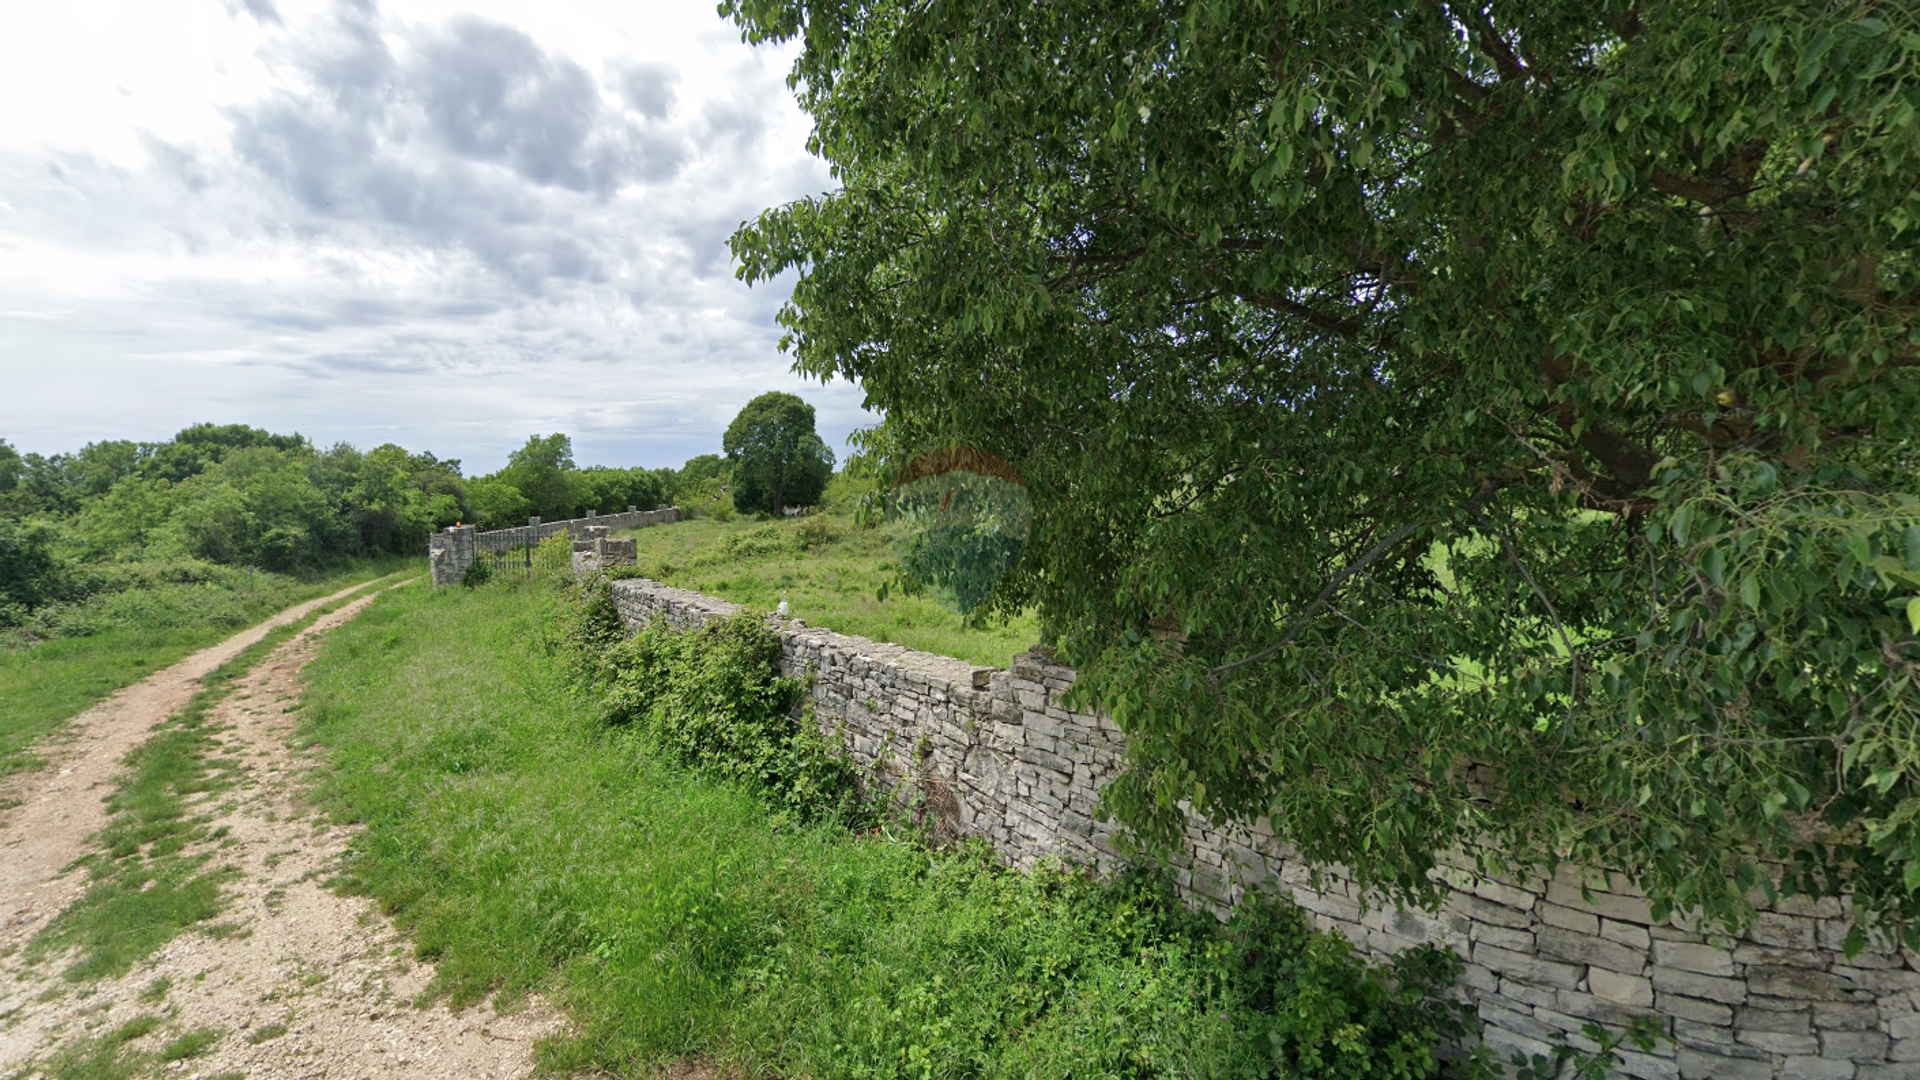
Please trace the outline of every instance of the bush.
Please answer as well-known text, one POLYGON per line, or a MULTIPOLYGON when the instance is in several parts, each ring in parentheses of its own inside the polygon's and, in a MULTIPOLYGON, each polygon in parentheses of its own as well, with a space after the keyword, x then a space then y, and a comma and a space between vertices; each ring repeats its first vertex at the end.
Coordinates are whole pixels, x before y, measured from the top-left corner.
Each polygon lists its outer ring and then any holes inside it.
POLYGON ((486 585, 493 575, 488 562, 484 559, 477 559, 463 571, 460 581, 461 586, 471 589, 486 585))
POLYGON ((800 820, 853 820, 858 804, 855 770, 842 751, 830 746, 811 721, 810 707, 798 718, 793 714, 802 697, 800 682, 779 675, 780 639, 751 611, 680 634, 659 622, 628 638, 606 581, 602 580, 581 591, 570 635, 577 672, 602 692, 602 717, 608 724, 635 727, 653 749, 670 760, 759 790, 771 804, 800 820))
MULTIPOLYGON (((54 552, 54 533, 50 526, 0 519, 0 610, 17 609, 22 616, 34 608, 61 597, 65 590, 59 561, 54 552)), ((0 621, 8 617, 0 613, 0 621)))

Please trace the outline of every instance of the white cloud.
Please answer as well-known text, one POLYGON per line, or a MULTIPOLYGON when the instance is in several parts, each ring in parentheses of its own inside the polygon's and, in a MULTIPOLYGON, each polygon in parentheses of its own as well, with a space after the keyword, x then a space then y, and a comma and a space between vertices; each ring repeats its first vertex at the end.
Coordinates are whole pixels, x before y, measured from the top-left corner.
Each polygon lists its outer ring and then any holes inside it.
POLYGON ((817 404, 830 443, 864 420, 856 388, 805 383, 789 373, 772 319, 783 292, 735 282, 724 242, 734 227, 764 207, 828 187, 827 171, 803 151, 807 125, 783 84, 791 54, 748 48, 706 5, 621 3, 598 9, 503 0, 308 3, 226 0, 195 6, 67 3, 16 16, 0 51, 0 94, 45 105, 0 114, 0 438, 46 453, 109 437, 160 438, 196 420, 235 421, 368 445, 391 440, 491 469, 532 432, 569 431, 584 462, 670 464, 718 447, 720 431, 743 402, 765 389, 793 389, 817 404))

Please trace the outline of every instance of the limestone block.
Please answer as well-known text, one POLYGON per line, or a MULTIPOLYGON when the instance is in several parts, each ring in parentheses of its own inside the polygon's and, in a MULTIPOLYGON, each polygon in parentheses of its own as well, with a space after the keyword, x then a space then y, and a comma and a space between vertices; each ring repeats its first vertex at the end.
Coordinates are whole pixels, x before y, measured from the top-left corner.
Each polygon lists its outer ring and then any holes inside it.
POLYGON ((1652 959, 1655 964, 1704 974, 1728 976, 1735 974, 1733 959, 1729 951, 1708 945, 1657 940, 1652 943, 1652 959))
POLYGON ((1578 1018, 1583 1022, 1597 1022, 1623 1029, 1629 1026, 1637 1019, 1654 1015, 1651 1008, 1653 996, 1649 986, 1641 1003, 1627 1004, 1606 1000, 1593 993, 1564 990, 1556 991, 1556 1007, 1559 1012, 1578 1018))
POLYGON ((1529 931, 1483 923, 1473 925, 1469 935, 1471 941, 1484 942, 1493 946, 1517 952, 1532 953, 1536 951, 1535 935, 1529 931))
POLYGON ((1768 1056, 1765 1051, 1738 1042, 1732 1029, 1700 1024, 1677 1017, 1674 1021, 1673 1036, 1678 1046, 1692 1049, 1713 1051, 1724 1057, 1766 1060, 1768 1056))
POLYGON ((1654 990, 1650 979, 1644 976, 1623 974, 1600 967, 1591 967, 1588 973, 1589 990, 1596 998, 1618 1005, 1641 1007, 1651 1007, 1654 1003, 1654 990))
POLYGON ((1821 969, 1827 968, 1832 958, 1832 954, 1815 950, 1802 950, 1770 947, 1741 943, 1734 946, 1731 953, 1733 963, 1742 967, 1781 965, 1821 969))
POLYGON ((1775 912, 1766 912, 1759 915, 1743 936, 1752 942, 1760 945, 1788 949, 1812 950, 1817 944, 1817 920, 1775 912))
POLYGON ((1822 1000, 1843 1000, 1843 984, 1830 973, 1803 968, 1774 965, 1761 965, 1750 968, 1746 973, 1746 986, 1755 994, 1809 1001, 1822 1000))
POLYGON ((1720 1002, 1724 1004, 1741 1004, 1747 1000, 1748 984, 1739 980, 1656 966, 1651 970, 1651 981, 1657 991, 1720 1002))
POLYGON ((1535 1008, 1534 1015, 1537 1020, 1557 1029, 1560 1033, 1557 1040, 1585 1053, 1593 1053, 1598 1051, 1600 1045, 1583 1031, 1590 1021, 1565 1014, 1549 1008, 1535 1008))
POLYGON ((1527 928, 1533 923, 1529 913, 1485 900, 1467 893, 1453 893, 1444 903, 1443 910, 1463 915, 1473 921, 1517 928, 1527 928))
POLYGON ((1550 1044, 1558 1042, 1562 1034, 1560 1030, 1535 1018, 1530 1009, 1524 1011, 1498 1003, 1483 1001, 1478 1010, 1482 1023, 1491 1029, 1497 1029, 1550 1044))
POLYGON ((1500 982, 1497 998, 1509 1005, 1517 1003, 1537 1008, 1554 1009, 1559 1003, 1555 990, 1535 986, 1509 978, 1503 978, 1500 982))
POLYGON ((1570 989, 1577 987, 1584 972, 1579 966, 1545 959, 1484 944, 1475 944, 1471 956, 1474 961, 1502 975, 1514 978, 1532 985, 1570 989))
POLYGON ((1886 1060, 1890 1049, 1889 1035, 1881 1031, 1823 1031, 1818 1035, 1819 1055, 1830 1058, 1843 1058, 1855 1061, 1877 1062, 1886 1060))
POLYGON ((1516 1054, 1528 1060, 1538 1057, 1552 1058, 1555 1047, 1548 1037, 1534 1037, 1490 1023, 1482 1033, 1482 1042, 1500 1061, 1506 1061, 1516 1054))
POLYGON ((1646 952, 1650 947, 1651 938, 1647 928, 1636 924, 1603 918, 1600 922, 1600 935, 1609 940, 1646 952))
POLYGON ((1647 965, 1644 954, 1625 946, 1597 937, 1592 937, 1548 925, 1535 934, 1540 955, 1576 964, 1592 964, 1628 974, 1641 974, 1647 965))
POLYGON ((1880 1010, 1872 1003, 1848 1002, 1816 1002, 1811 1005, 1812 1023, 1817 1030, 1850 1031, 1874 1030, 1880 1027, 1880 1010))
POLYGON ((1748 1031, 1736 1031, 1736 1038, 1742 1045, 1751 1046, 1769 1053, 1788 1055, 1816 1055, 1820 1053, 1820 1041, 1811 1035, 1748 1031))
POLYGON ((1644 899, 1603 891, 1590 891, 1585 897, 1577 886, 1571 886, 1559 879, 1549 883, 1546 897, 1549 901, 1572 908, 1591 911, 1598 915, 1620 921, 1645 925, 1652 923, 1650 903, 1644 899))
POLYGON ((1806 1056, 1789 1056, 1779 1075, 1797 1080, 1856 1080, 1858 1067, 1851 1061, 1829 1059, 1806 1056))
POLYGON ((1591 936, 1598 936, 1600 921, 1593 913, 1542 900, 1535 906, 1535 910, 1542 922, 1552 926, 1591 936))
POLYGON ((1698 1023, 1720 1026, 1731 1026, 1734 1012, 1727 1004, 1684 996, 1676 993, 1661 992, 1656 994, 1656 1007, 1664 1014, 1698 1023))
POLYGON ((1616 1074, 1636 1080, 1682 1080, 1677 1061, 1672 1058, 1626 1050, 1616 1050, 1616 1056, 1620 1059, 1616 1074))

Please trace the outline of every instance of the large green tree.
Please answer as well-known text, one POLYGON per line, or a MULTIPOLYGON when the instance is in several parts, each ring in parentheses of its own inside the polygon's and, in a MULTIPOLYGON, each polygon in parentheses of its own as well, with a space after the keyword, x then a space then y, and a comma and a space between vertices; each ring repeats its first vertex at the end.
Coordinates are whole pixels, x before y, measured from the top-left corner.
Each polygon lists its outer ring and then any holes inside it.
POLYGON ((532 435, 524 446, 509 453, 508 465, 494 476, 516 488, 526 500, 532 512, 548 520, 563 520, 573 517, 584 505, 590 494, 590 486, 576 468, 570 437, 562 432, 546 436, 532 435))
POLYGON ((723 438, 723 446, 731 471, 733 505, 740 511, 781 514, 786 507, 814 505, 819 499, 833 470, 834 456, 815 431, 815 409, 796 395, 770 391, 751 400, 732 421, 723 438))
POLYGON ((1105 801, 1149 838, 1169 839, 1189 807, 1216 821, 1269 818, 1308 855, 1404 895, 1430 895, 1434 854, 1459 845, 1497 864, 1578 858, 1628 870, 1660 900, 1742 922, 1752 886, 1858 891, 1865 912, 1920 915, 1920 265, 1920 10, 1883 2, 1549 0, 1500 6, 1296 0, 951 0, 730 0, 749 39, 801 41, 793 82, 842 188, 768 212, 734 237, 744 278, 799 272, 784 320, 802 372, 856 379, 887 419, 866 447, 884 462, 958 443, 1016 462, 1035 494, 1035 532, 999 603, 1039 603, 1045 630, 1128 734, 1128 769, 1105 801))

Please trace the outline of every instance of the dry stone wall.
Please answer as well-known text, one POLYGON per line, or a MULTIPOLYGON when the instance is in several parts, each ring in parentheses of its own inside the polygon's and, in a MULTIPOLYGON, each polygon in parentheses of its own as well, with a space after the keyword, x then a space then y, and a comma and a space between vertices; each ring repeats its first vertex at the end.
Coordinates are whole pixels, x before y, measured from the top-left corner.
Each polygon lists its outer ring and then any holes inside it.
POLYGON ((567 533, 578 543, 589 542, 598 528, 601 534, 676 522, 681 514, 678 508, 641 511, 631 507, 625 512, 548 522, 533 517, 527 526, 480 532, 473 526, 453 526, 430 536, 428 553, 431 583, 436 586, 456 584, 481 553, 498 553, 535 545, 551 536, 567 533))
MULTIPOLYGON (((1326 929, 1339 930, 1371 954, 1382 955, 1422 942, 1451 948, 1467 961, 1463 990, 1479 1011, 1487 1043, 1498 1052, 1548 1053, 1559 1041, 1592 1050, 1583 1029, 1592 1022, 1618 1030, 1644 1016, 1666 1037, 1653 1053, 1625 1052, 1626 1076, 1674 1080, 1920 1080, 1920 955, 1872 950, 1848 959, 1840 947, 1850 924, 1838 902, 1787 898, 1770 907, 1740 940, 1708 937, 1679 919, 1655 920, 1645 897, 1620 879, 1566 869, 1550 880, 1480 878, 1461 866, 1448 872, 1452 895, 1436 914, 1369 904, 1336 869, 1313 888, 1307 868, 1270 829, 1220 829, 1195 820, 1175 872, 1190 897, 1223 910, 1250 888, 1288 891, 1326 929)), ((809 679, 813 715, 824 731, 837 734, 881 789, 946 833, 984 836, 1013 863, 1027 866, 1046 857, 1105 866, 1116 860, 1113 827, 1093 817, 1099 790, 1122 766, 1125 738, 1107 717, 1061 706, 1076 673, 1039 650, 1017 656, 1003 670, 808 627, 796 620, 777 623, 785 673, 809 679)), ((641 579, 614 582, 614 598, 631 629, 662 619, 678 630, 737 613, 738 605, 641 579)))

